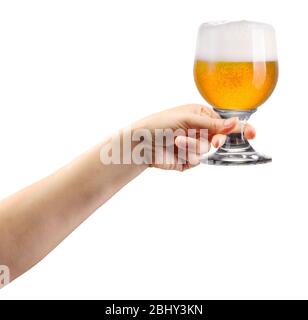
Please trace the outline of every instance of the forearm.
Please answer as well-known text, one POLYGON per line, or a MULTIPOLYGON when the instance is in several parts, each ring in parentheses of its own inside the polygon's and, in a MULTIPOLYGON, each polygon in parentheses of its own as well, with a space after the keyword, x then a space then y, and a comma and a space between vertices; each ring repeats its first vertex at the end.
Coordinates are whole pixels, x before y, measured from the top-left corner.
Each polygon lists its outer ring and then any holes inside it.
MULTIPOLYGON (((238 130, 238 123, 237 119, 222 120, 212 111, 200 105, 185 105, 168 110, 153 115, 135 123, 130 130, 122 130, 119 140, 110 140, 103 144, 97 146, 54 174, 23 190, 0 203, 0 265, 5 265, 10 268, 12 279, 20 275, 40 260, 54 248, 69 234, 92 213, 115 193, 131 180, 147 168, 147 165, 125 164, 108 164, 104 160, 109 147, 118 146, 117 141, 121 141, 120 152, 125 160, 134 158, 133 163, 148 163, 152 166, 164 169, 172 169, 182 171, 197 164, 185 159, 179 158, 202 144, 203 141, 185 136, 187 129, 207 129, 214 140, 215 135, 227 134, 238 130), (156 151, 154 142, 156 128, 172 130, 182 129, 185 133, 181 140, 177 138, 172 142, 173 150, 169 150, 162 142, 156 151), (142 148, 135 148, 139 143, 131 141, 133 131, 133 140, 138 138, 141 129, 149 130, 142 140, 146 148, 139 154, 142 148), (166 160, 156 162, 156 157, 166 160), (178 154, 179 148, 185 151, 178 154), (131 147, 127 142, 131 142, 131 147), (101 152, 102 148, 106 152, 101 152)), ((198 155, 203 151, 208 148, 208 142, 205 149, 199 148, 198 155)))
POLYGON ((127 183, 143 171, 147 167, 142 165, 123 165, 117 164, 103 165, 100 160, 100 151, 104 144, 95 147, 52 175, 30 186, 5 200, 0 203, 0 265, 8 265, 13 279, 20 275, 40 260, 54 248, 69 234, 92 213, 127 183))

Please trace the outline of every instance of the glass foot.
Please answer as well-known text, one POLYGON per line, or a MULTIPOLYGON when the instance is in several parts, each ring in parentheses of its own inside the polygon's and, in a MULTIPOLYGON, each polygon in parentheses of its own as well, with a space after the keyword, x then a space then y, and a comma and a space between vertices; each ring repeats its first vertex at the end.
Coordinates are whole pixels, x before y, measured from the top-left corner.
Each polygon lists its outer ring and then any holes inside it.
POLYGON ((249 150, 239 152, 227 150, 219 149, 214 153, 210 155, 202 156, 201 163, 212 165, 250 165, 266 163, 271 162, 272 158, 268 156, 261 154, 257 152, 250 146, 249 150))
POLYGON ((245 137, 243 132, 245 123, 249 119, 250 115, 257 110, 240 111, 232 110, 223 110, 215 108, 214 110, 220 114, 221 118, 226 119, 232 117, 238 117, 242 125, 242 132, 229 134, 226 139, 224 145, 219 148, 215 153, 208 155, 204 155, 201 159, 201 163, 213 165, 246 165, 267 163, 272 161, 271 157, 266 156, 255 151, 251 146, 245 137))

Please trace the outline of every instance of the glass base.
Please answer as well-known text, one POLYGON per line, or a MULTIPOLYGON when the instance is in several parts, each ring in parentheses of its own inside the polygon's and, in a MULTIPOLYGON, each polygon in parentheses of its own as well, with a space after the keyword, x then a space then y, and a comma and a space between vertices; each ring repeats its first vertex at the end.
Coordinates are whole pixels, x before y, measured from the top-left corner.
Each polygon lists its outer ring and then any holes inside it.
MULTIPOLYGON (((271 157, 266 156, 255 151, 244 136, 243 132, 239 133, 233 133, 228 135, 224 144, 215 153, 208 155, 204 155, 201 159, 201 163, 213 165, 246 165, 267 163, 272 161, 271 157)), ((232 117, 238 117, 244 128, 246 122, 249 118, 251 114, 257 110, 242 111, 232 110, 223 110, 214 108, 214 110, 220 114, 221 118, 226 119, 232 117)))
POLYGON ((203 156, 201 159, 201 163, 212 165, 251 165, 267 163, 272 161, 271 157, 261 154, 257 152, 251 147, 247 150, 239 152, 227 150, 219 149, 214 153, 210 155, 203 156))

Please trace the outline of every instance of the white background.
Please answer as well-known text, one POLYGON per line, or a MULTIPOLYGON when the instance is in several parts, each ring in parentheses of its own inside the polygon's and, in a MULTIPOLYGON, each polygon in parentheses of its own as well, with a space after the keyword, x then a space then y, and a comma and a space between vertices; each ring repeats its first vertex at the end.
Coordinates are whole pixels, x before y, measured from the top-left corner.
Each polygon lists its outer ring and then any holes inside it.
POLYGON ((198 26, 207 20, 243 19, 269 22, 276 28, 280 63, 279 83, 273 95, 250 120, 257 130, 256 148, 273 156, 273 164, 250 167, 222 167, 202 166, 184 173, 168 172, 150 169, 127 186, 100 209, 39 264, 0 292, 0 299, 19 298, 125 298, 129 299, 168 298, 233 299, 308 298, 307 165, 307 60, 308 54, 306 1, 249 1, 245 0, 157 1, 16 1, 0 1, 0 135, 1 139, 0 194, 2 198, 47 175, 119 128, 153 112, 185 103, 204 103, 194 84, 192 73, 195 45, 198 26))

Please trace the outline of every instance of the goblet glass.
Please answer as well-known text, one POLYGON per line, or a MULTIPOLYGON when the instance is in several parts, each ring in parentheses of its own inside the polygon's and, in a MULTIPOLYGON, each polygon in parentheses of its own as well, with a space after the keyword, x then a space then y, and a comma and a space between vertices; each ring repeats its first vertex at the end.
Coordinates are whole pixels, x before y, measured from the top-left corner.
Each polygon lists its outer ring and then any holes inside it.
POLYGON ((199 29, 194 68, 194 74, 195 82, 200 93, 207 102, 213 106, 215 111, 223 118, 238 117, 242 126, 242 132, 228 135, 225 143, 214 153, 203 157, 201 162, 218 165, 236 165, 266 163, 271 161, 271 157, 256 152, 245 138, 243 132, 245 123, 261 104, 267 100, 275 88, 278 77, 278 63, 274 28, 269 24, 247 21, 234 21, 232 22, 215 22, 202 24, 199 29))

